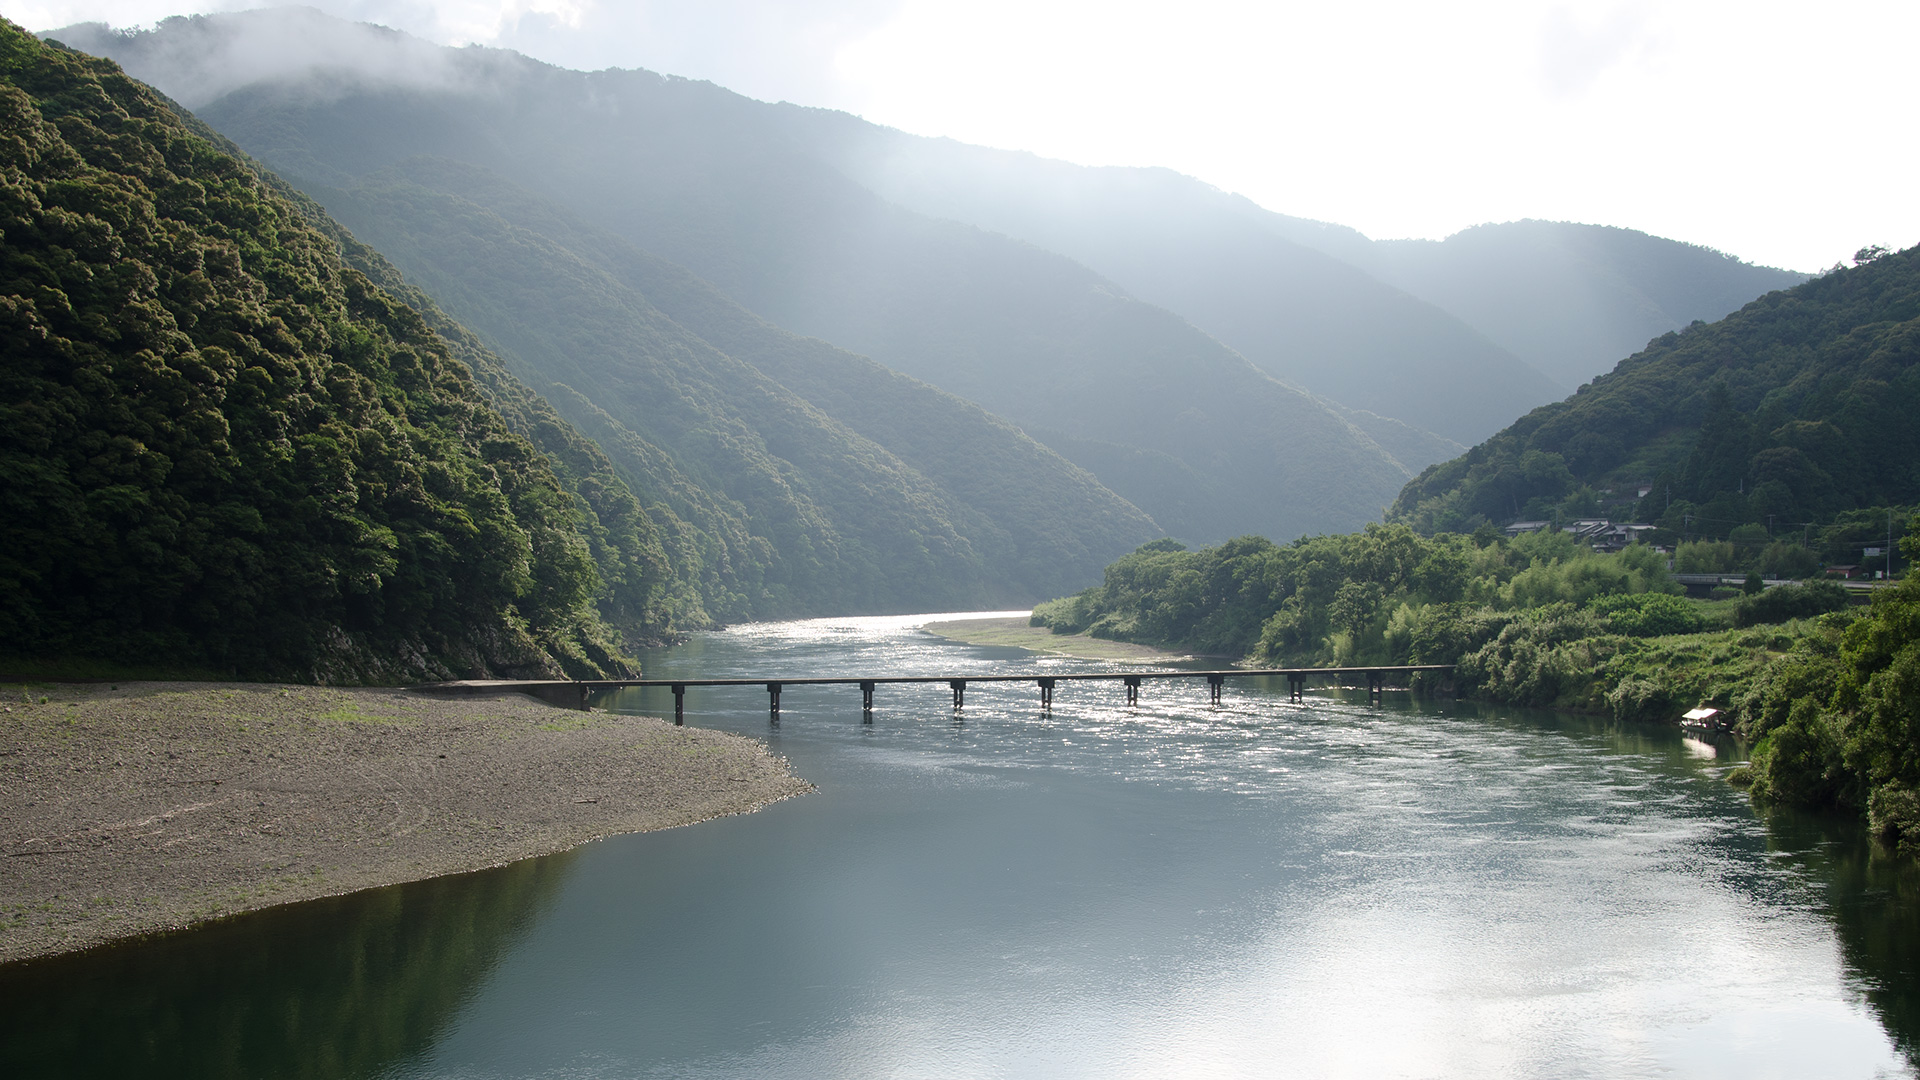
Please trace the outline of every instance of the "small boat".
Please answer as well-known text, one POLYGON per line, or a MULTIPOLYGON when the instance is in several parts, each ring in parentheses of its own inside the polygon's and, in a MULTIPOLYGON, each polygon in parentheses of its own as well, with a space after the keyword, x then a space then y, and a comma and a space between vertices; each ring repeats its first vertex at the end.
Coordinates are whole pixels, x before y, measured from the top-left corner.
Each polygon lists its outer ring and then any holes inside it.
POLYGON ((1686 712, 1681 719, 1681 726, 1686 729, 1710 733, 1722 732, 1728 729, 1728 723, 1721 709, 1702 706, 1686 712))

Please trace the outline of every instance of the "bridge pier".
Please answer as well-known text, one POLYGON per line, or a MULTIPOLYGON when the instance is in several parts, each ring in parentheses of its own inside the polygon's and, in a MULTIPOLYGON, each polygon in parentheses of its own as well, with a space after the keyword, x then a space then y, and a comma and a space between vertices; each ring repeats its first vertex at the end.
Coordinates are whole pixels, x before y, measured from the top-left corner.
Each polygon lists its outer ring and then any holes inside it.
POLYGON ((964 698, 965 680, 949 680, 953 695, 953 707, 956 712, 964 707, 964 698))
POLYGON ((862 694, 863 723, 873 723, 873 704, 875 685, 874 681, 863 681, 859 683, 862 694))
POLYGON ((1384 691, 1384 675, 1379 672, 1368 672, 1368 699, 1370 704, 1378 704, 1383 701, 1384 691))
POLYGON ((1123 679, 1126 690, 1126 702, 1128 706, 1137 706, 1140 684, 1141 680, 1136 676, 1130 676, 1123 679))
POLYGON ((1052 700, 1056 680, 1052 678, 1041 678, 1036 680, 1041 696, 1041 706, 1043 713, 1051 714, 1052 700))
POLYGON ((675 683, 671 687, 674 698, 674 722, 676 726, 684 726, 684 701, 686 690, 686 684, 675 683))
POLYGON ((780 699, 782 684, 777 682, 770 682, 765 685, 770 698, 770 722, 778 725, 780 717, 780 699))
POLYGON ((1224 681, 1224 676, 1218 675, 1208 675, 1208 680, 1210 696, 1210 704, 1217 706, 1221 704, 1224 681))
POLYGON ((1290 673, 1288 677, 1289 687, 1289 702, 1304 703, 1304 691, 1306 676, 1300 673, 1290 673))

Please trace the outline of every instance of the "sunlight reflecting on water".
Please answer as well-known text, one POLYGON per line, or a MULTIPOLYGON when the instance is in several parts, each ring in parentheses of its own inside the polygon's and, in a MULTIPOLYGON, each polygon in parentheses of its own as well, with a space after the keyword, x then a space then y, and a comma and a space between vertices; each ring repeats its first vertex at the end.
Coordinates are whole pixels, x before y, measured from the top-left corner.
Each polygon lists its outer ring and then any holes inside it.
MULTIPOLYGON (((766 738, 822 790, 734 826, 767 842, 736 851, 724 835, 674 849, 661 874, 685 860, 761 858, 745 887, 768 903, 707 896, 696 925, 721 936, 755 925, 745 977, 795 999, 717 1039, 664 1048, 606 1028, 587 1036, 605 1057, 547 1059, 554 1075, 801 1076, 1908 1076, 1907 1064, 1849 979, 1816 887, 1799 867, 1768 858, 1768 829, 1718 777, 1732 763, 1667 731, 1437 702, 1369 707, 1333 691, 1290 705, 1283 686, 1244 678, 1214 708, 1201 681, 1148 682, 1135 708, 1117 683, 1063 683, 1046 715, 1031 684, 975 684, 957 714, 943 685, 881 687, 873 724, 861 723, 855 687, 788 687, 774 726, 756 689, 717 689, 689 698, 689 721, 766 738)), ((1128 666, 956 645, 917 630, 928 622, 977 614, 744 625, 647 658, 652 677, 951 675, 1118 670, 1128 666)), ((661 858, 660 845, 636 836, 588 858, 661 858)), ((665 693, 637 690, 612 699, 618 709, 665 714, 665 693)), ((439 1065, 461 1060, 456 1036, 439 1065)))
MULTIPOLYGON (((1119 683, 1063 683, 1048 714, 1031 683, 973 685, 957 714, 944 684, 881 686, 872 723, 865 723, 856 686, 788 687, 776 725, 757 686, 690 689, 687 722, 765 740, 819 790, 751 814, 591 844, 564 857, 244 919, 56 970, 47 1022, 117 1040, 100 1059, 140 1064, 157 1031, 232 1028, 252 1040, 245 1055, 217 1046, 185 1076, 840 1078, 945 1077, 1905 1077, 1920 1022, 1920 874, 1871 855, 1856 824, 1757 813, 1721 778, 1739 756, 1671 729, 1536 712, 1322 689, 1289 704, 1284 683, 1232 679, 1218 708, 1198 679, 1148 682, 1131 708, 1119 683), (383 1032, 342 1057, 336 1031, 383 1032)), ((953 644, 918 628, 960 614, 743 625, 644 656, 650 677, 759 678, 1114 671, 1118 665, 953 644)), ((671 693, 649 687, 608 696, 608 708, 671 717, 671 693)), ((0 985, 15 1003, 39 1000, 28 976, 0 985)), ((153 1075, 152 1062, 90 1075, 153 1075)))

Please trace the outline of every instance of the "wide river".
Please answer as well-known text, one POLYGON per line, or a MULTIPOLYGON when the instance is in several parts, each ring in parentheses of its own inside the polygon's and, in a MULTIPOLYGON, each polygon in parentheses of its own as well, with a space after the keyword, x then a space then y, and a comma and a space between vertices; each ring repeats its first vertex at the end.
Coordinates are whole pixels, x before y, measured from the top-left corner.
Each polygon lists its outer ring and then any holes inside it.
MULTIPOLYGON (((10 1076, 379 1077, 1806 1077, 1910 1076, 1920 1021, 1920 875, 1869 850, 1856 824, 1759 813, 1721 779, 1735 757, 1668 729, 1537 712, 1319 690, 1292 706, 1282 685, 1234 680, 1215 709, 1202 682, 1148 683, 1131 709, 1118 683, 1064 684, 1044 717, 1032 684, 971 685, 960 717, 944 685, 880 687, 874 722, 862 724, 857 687, 788 688, 776 728, 757 689, 691 690, 688 723, 764 738, 819 790, 753 814, 600 842, 559 857, 258 914, 158 941, 0 972, 0 1064, 10 1076)), ((651 677, 1061 673, 1104 665, 943 642, 918 629, 925 616, 747 625, 643 656, 651 677)), ((670 717, 667 692, 624 691, 603 706, 670 717)))

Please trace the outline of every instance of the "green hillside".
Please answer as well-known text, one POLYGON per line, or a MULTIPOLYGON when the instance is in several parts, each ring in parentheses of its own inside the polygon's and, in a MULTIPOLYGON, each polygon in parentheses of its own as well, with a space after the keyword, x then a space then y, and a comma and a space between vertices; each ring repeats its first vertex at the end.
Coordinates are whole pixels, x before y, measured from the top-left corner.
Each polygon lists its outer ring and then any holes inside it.
MULTIPOLYGON (((973 406, 851 356, 822 379, 818 363, 792 365, 852 399, 844 410, 857 417, 892 411, 882 422, 911 429, 927 472, 916 468, 747 362, 720 350, 656 308, 634 285, 645 285, 648 260, 469 168, 420 162, 418 176, 479 190, 543 231, 531 230, 461 195, 431 190, 393 173, 347 192, 320 193, 356 232, 373 240, 455 313, 495 342, 519 373, 549 390, 558 406, 594 431, 621 431, 661 449, 670 467, 720 500, 716 507, 688 507, 683 517, 709 533, 733 525, 759 544, 726 552, 742 594, 723 617, 846 610, 945 609, 1026 601, 1066 581, 1089 581, 1112 553, 1158 531, 1150 520, 1064 461, 973 406)), ((681 272, 683 309, 708 304, 711 323, 756 325, 774 351, 800 340, 766 326, 681 272)), ((668 490, 672 480, 635 461, 629 470, 643 490, 668 490)))
POLYGON ((639 72, 570 72, 491 50, 442 50, 396 35, 313 18, 299 24, 313 57, 285 56, 278 72, 249 67, 245 33, 304 17, 270 12, 169 22, 152 33, 74 36, 166 82, 208 86, 207 72, 187 61, 233 57, 251 82, 204 104, 201 115, 250 152, 306 188, 352 190, 382 170, 424 154, 485 168, 559 206, 583 224, 691 271, 770 324, 827 341, 980 404, 1064 454, 1175 534, 1205 540, 1256 530, 1279 536, 1351 528, 1376 518, 1409 474, 1391 454, 1317 398, 1278 382, 1177 315, 1142 301, 1077 262, 1015 240, 893 206, 779 132, 772 108, 711 86, 639 72), (345 54, 318 39, 332 33, 377 57, 358 73, 319 69, 320 58, 345 54))
POLYGON ((118 663, 337 681, 481 675, 593 674, 625 668, 592 602, 603 587, 575 502, 539 451, 512 430, 420 315, 344 264, 334 243, 243 163, 191 132, 166 101, 104 62, 43 45, 11 24, 0 24, 0 230, 0 300, 5 338, 0 414, 0 652, 17 661, 89 656, 118 663))
MULTIPOLYGON (((1009 583, 1021 599, 1043 597, 1096 578, 1113 555, 1161 532, 1150 519, 1051 450, 977 405, 822 341, 784 331, 747 311, 686 270, 590 227, 533 194, 481 169, 442 160, 413 159, 351 193, 336 193, 343 206, 369 207, 385 184, 403 183, 452 196, 562 246, 644 298, 664 316, 726 354, 745 361, 846 428, 878 445, 937 487, 948 513, 965 516, 968 536, 994 577, 1009 583)), ((367 220, 367 230, 394 225, 367 220)))
POLYGON ((1461 457, 1429 469, 1405 488, 1389 516, 1426 531, 1472 529, 1479 521, 1592 514, 1635 484, 1652 489, 1631 513, 1693 536, 1728 536, 1741 525, 1800 528, 1852 510, 1920 501, 1920 367, 1920 248, 1863 259, 1861 264, 1758 299, 1720 322, 1664 335, 1564 401, 1535 410, 1461 457))

